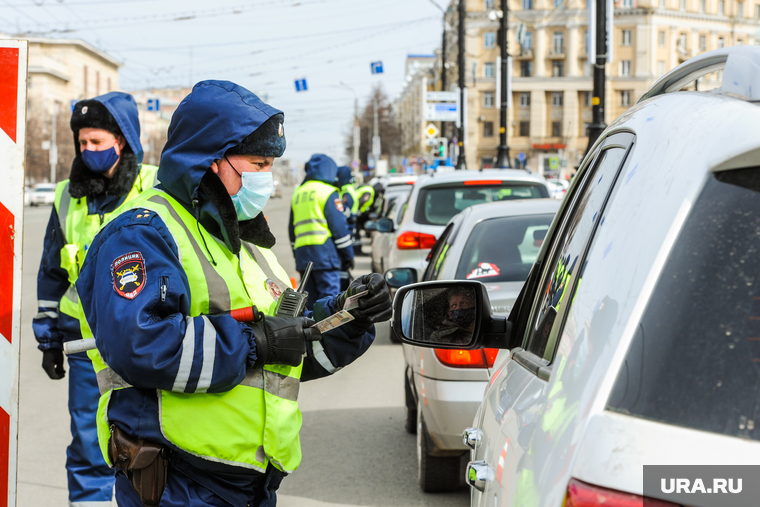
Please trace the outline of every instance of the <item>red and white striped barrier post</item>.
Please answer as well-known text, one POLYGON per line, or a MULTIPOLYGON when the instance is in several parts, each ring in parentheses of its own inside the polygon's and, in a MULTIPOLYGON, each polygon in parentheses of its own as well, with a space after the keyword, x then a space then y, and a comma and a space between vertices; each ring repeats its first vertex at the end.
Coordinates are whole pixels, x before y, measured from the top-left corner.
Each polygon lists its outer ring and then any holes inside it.
POLYGON ((12 40, 0 40, 0 182, 0 275, 0 507, 16 506, 16 496, 18 425, 19 356, 22 266, 25 142, 27 71, 28 46, 26 41, 12 40))

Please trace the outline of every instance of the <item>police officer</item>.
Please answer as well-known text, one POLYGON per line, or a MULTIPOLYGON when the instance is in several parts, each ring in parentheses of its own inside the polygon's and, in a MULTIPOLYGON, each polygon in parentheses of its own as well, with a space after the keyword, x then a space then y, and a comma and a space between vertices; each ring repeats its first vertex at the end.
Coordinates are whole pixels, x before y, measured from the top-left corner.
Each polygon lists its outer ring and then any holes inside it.
POLYGON ((95 336, 98 351, 91 351, 102 394, 98 412, 98 437, 102 453, 116 469, 116 499, 120 506, 162 505, 203 506, 274 506, 277 489, 283 477, 297 468, 302 458, 298 436, 302 420, 296 399, 300 382, 326 376, 357 359, 374 340, 374 323, 391 317, 389 290, 378 273, 355 279, 348 291, 319 300, 306 317, 274 317, 280 294, 287 286, 288 276, 270 249, 276 241, 262 212, 272 189, 271 163, 286 149, 282 112, 266 104, 250 91, 227 81, 206 81, 198 83, 173 114, 159 168, 160 186, 145 193, 100 231, 89 249, 77 285, 84 314, 83 336, 95 336), (311 325, 343 309, 347 297, 368 290, 352 314, 356 319, 322 334, 311 325), (246 318, 234 317, 231 311, 256 306, 246 318))
POLYGON ((354 252, 352 246, 352 241, 344 211, 344 205, 335 186, 338 174, 337 164, 329 157, 322 154, 314 154, 306 165, 306 176, 303 183, 294 192, 291 205, 291 215, 289 223, 289 236, 293 247, 297 270, 303 274, 309 262, 313 263, 313 269, 304 289, 310 293, 306 308, 311 309, 317 300, 340 291, 340 271, 348 271, 354 268, 354 252))
POLYGON ((340 189, 340 194, 344 207, 344 213, 349 221, 349 225, 351 225, 351 217, 356 217, 359 212, 359 204, 358 195, 354 187, 354 179, 351 170, 348 166, 340 166, 338 169, 338 186, 340 189))
MULTIPOLYGON (((77 102, 70 123, 74 135, 75 155, 69 179, 57 184, 54 205, 46 231, 37 287, 39 312, 33 319, 33 329, 43 355, 42 366, 51 379, 62 379, 65 374, 62 349, 63 342, 81 338, 77 294, 74 284, 86 251, 99 228, 121 206, 154 185, 157 167, 141 164, 143 151, 141 146, 137 107, 132 96, 118 91, 91 99, 77 102)), ((70 505, 111 505, 113 475, 92 443, 96 438, 95 415, 99 396, 95 375, 90 360, 83 353, 69 356, 69 407, 73 440, 67 451, 66 463, 70 505)))

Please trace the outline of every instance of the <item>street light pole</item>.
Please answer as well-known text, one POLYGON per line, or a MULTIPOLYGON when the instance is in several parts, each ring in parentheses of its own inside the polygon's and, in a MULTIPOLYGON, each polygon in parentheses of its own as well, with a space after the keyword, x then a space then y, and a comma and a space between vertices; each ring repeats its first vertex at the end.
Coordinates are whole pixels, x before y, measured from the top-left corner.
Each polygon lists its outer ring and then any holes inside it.
POLYGON ((607 23, 606 0, 595 0, 596 6, 596 41, 595 48, 596 52, 594 66, 592 108, 592 122, 588 127, 588 145, 586 151, 586 155, 607 126, 604 121, 605 91, 605 68, 607 57, 607 36, 606 29, 607 23))
POLYGON ((465 84, 465 28, 466 6, 466 0, 459 0, 458 13, 458 75, 460 99, 459 104, 460 125, 458 131, 458 143, 459 151, 456 164, 456 170, 466 169, 466 162, 464 141, 465 133, 465 101, 466 97, 465 84))
POLYGON ((501 56, 501 82, 499 83, 500 89, 500 143, 498 147, 496 166, 498 168, 510 168, 510 164, 509 147, 507 143, 507 109, 509 93, 508 84, 508 66, 509 62, 508 47, 508 0, 501 0, 501 20, 499 34, 499 40, 501 56))
POLYGON ((355 95, 354 106, 354 115, 353 140, 352 171, 356 171, 359 166, 360 161, 359 158, 360 136, 360 131, 358 105, 358 95, 355 90, 344 82, 340 81, 339 85, 348 89, 355 95), (353 167, 355 162, 356 167, 353 167))

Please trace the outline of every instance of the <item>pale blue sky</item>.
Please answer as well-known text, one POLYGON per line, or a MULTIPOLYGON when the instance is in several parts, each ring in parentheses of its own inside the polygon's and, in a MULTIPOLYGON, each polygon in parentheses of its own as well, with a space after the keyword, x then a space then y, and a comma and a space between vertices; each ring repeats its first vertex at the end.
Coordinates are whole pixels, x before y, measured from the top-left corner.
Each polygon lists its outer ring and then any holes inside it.
POLYGON ((186 86, 204 79, 229 79, 255 91, 267 93, 270 104, 285 111, 288 148, 284 156, 296 164, 304 163, 312 153, 323 152, 345 163, 344 139, 353 118, 354 94, 342 82, 357 91, 361 108, 374 83, 381 82, 389 96, 394 97, 402 89, 406 54, 431 54, 440 44, 441 12, 427 0, 213 0, 0 0, 0 31, 12 33, 32 31, 44 36, 82 38, 124 62, 120 77, 121 89, 132 90, 154 87, 186 86), (370 71, 370 61, 383 61, 385 74, 373 76, 370 71), (307 78, 309 91, 295 92, 294 79, 307 78))

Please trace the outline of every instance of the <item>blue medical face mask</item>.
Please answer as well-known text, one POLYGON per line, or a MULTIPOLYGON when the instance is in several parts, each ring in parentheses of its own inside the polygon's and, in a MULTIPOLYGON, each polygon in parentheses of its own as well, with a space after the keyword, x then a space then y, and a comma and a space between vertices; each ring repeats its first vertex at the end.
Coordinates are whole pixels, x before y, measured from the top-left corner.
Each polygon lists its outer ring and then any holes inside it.
POLYGON ((476 307, 469 308, 450 310, 449 309, 450 319, 459 326, 464 328, 468 327, 471 323, 475 321, 476 317, 476 309, 476 307))
POLYGON ((236 212, 237 216, 240 221, 249 220, 255 218, 263 209, 274 189, 272 172, 249 172, 239 173, 227 158, 227 161, 230 165, 241 177, 242 187, 235 195, 231 196, 236 212))
POLYGON ((82 150, 81 153, 83 163, 93 172, 101 174, 106 172, 111 169, 118 160, 120 156, 116 153, 115 146, 107 150, 101 151, 82 150))

